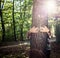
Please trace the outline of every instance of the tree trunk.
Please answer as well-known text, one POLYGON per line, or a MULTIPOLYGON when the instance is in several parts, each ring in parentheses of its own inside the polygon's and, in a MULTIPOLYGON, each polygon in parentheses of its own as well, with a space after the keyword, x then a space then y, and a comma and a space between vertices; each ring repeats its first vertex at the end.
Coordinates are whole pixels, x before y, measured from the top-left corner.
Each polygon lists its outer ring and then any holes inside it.
POLYGON ((20 41, 23 41, 23 24, 21 24, 20 33, 20 41))
POLYGON ((23 16, 21 8, 22 8, 21 4, 21 0, 20 3, 20 19, 22 22, 20 22, 20 41, 23 41, 23 18, 22 19, 23 16))
MULTIPOLYGON (((33 14, 32 19, 32 26, 35 26, 39 28, 42 26, 46 26, 45 25, 47 26, 48 25, 47 14, 43 6, 44 6, 44 2, 47 0, 33 0, 33 12, 32 16, 33 14)), ((30 45, 31 43, 30 48, 31 46, 31 50, 34 49, 38 50, 38 51, 42 50, 43 52, 46 46, 47 35, 48 34, 39 32, 38 34, 31 34, 30 45)), ((31 58, 31 57, 30 56, 30 58, 31 58)))
POLYGON ((16 29, 15 25, 14 14, 14 0, 13 1, 13 15, 12 13, 13 19, 13 25, 14 35, 14 39, 16 42, 16 34, 15 29, 16 29))
POLYGON ((5 39, 5 28, 3 19, 2 14, 1 2, 0 0, 0 15, 1 19, 2 31, 2 41, 6 40, 5 39))

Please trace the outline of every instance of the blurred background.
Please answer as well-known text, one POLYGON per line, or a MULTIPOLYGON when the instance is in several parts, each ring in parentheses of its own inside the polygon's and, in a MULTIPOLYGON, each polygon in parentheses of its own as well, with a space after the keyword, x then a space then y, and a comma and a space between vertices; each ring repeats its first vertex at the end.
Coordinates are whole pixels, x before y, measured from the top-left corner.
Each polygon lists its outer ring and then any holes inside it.
MULTIPOLYGON (((30 53, 26 53, 26 49, 28 51, 30 47, 30 45, 29 41, 27 37, 27 33, 30 28, 31 28, 32 24, 32 12, 33 4, 33 0, 0 0, 0 47, 1 45, 0 52, 0 58, 28 58, 28 56, 26 56, 30 53), (11 45, 13 46, 10 46, 11 45)), ((55 41, 53 42, 57 41, 55 42, 60 43, 60 1, 58 0, 55 1, 57 2, 50 2, 53 0, 49 1, 47 1, 49 2, 45 4, 45 7, 48 12, 47 17, 48 22, 48 26, 51 32, 52 36, 51 41, 55 41)), ((54 44, 51 44, 54 45, 53 49, 54 50, 52 53, 53 55, 53 57, 51 58, 57 58, 57 57, 57 56, 54 56, 60 54, 59 51, 56 55, 56 52, 54 55, 53 52, 54 52, 57 50, 54 48, 58 47, 54 44)), ((58 56, 58 58, 59 58, 59 56, 58 56)), ((60 48, 59 49, 60 51, 60 48)))

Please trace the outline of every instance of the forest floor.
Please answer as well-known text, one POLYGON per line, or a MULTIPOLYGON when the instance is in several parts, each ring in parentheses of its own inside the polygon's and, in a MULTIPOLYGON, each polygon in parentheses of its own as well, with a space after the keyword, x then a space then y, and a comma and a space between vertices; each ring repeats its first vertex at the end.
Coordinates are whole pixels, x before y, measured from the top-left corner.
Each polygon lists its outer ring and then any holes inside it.
MULTIPOLYGON (((4 43, 0 44, 0 58, 29 58, 28 54, 29 55, 28 51, 29 53, 30 45, 30 44, 27 40, 26 42, 9 42, 2 44, 4 43)), ((60 44, 58 44, 54 41, 51 41, 52 50, 51 53, 51 58, 60 58, 60 44)))
POLYGON ((60 43, 52 42, 51 45, 51 58, 60 58, 60 43))

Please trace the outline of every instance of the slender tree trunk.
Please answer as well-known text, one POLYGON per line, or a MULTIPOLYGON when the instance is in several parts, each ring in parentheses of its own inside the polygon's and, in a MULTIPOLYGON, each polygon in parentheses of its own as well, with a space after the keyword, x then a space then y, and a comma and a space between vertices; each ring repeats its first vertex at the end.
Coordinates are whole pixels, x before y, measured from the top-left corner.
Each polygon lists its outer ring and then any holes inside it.
MULTIPOLYGON (((32 26, 35 26, 39 28, 42 26, 46 25, 47 26, 48 25, 47 14, 44 9, 43 7, 44 1, 47 1, 45 0, 33 0, 33 12, 32 16, 33 14, 32 19, 32 26)), ((38 34, 31 34, 30 44, 32 44, 30 46, 32 51, 32 49, 37 49, 38 51, 42 50, 43 52, 46 46, 46 43, 47 35, 48 34, 44 33, 39 32, 38 34)), ((31 57, 30 56, 30 58, 31 58, 31 57)))
POLYGON ((16 34, 15 30, 16 30, 15 24, 14 15, 14 0, 13 1, 13 15, 12 13, 13 19, 13 25, 14 35, 14 39, 16 42, 16 34))
POLYGON ((23 24, 21 24, 20 33, 20 40, 23 41, 23 24))
POLYGON ((0 2, 0 15, 1 19, 2 31, 2 41, 5 41, 5 28, 3 19, 2 14, 3 16, 1 5, 1 0, 0 2))
POLYGON ((23 41, 23 23, 22 14, 21 9, 22 5, 21 7, 21 0, 20 2, 20 19, 22 22, 20 24, 20 40, 23 41))

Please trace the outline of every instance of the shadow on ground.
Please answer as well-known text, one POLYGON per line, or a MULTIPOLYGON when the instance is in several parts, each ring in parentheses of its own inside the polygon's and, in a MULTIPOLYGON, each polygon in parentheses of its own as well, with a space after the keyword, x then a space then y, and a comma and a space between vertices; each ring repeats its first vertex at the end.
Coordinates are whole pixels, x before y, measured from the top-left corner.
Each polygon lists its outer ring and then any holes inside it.
MULTIPOLYGON (((10 42, 7 46, 1 46, 0 49, 0 58, 29 58, 29 54, 30 46, 29 42, 21 42, 16 44, 10 45, 9 46, 10 42)), ((51 42, 52 49, 51 54, 51 58, 60 58, 60 44, 58 44, 55 42, 51 42)), ((15 41, 15 43, 16 43, 16 42, 15 41)))

